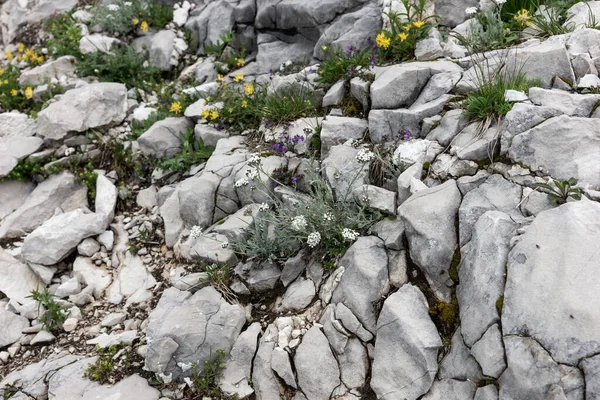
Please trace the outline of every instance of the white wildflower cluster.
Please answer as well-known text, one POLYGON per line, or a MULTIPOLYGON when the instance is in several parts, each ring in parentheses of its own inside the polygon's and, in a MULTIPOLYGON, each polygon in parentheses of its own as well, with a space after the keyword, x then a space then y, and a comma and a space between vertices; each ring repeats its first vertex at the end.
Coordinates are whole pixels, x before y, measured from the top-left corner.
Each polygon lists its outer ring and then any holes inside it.
POLYGON ((245 175, 248 179, 248 180, 252 181, 258 178, 259 176, 259 174, 257 170, 255 169, 248 169, 245 171, 245 175))
POLYGON ((190 230, 190 237, 193 239, 197 239, 201 236, 202 232, 202 228, 199 226, 193 226, 190 230))
POLYGON ((300 231, 305 229, 307 225, 307 223, 306 218, 302 215, 293 218, 291 222, 292 228, 297 231, 300 231))
POLYGON ((316 246, 320 243, 321 237, 320 233, 315 231, 315 232, 310 233, 307 238, 307 244, 310 248, 314 248, 316 246))
POLYGON ((251 165, 256 165, 260 164, 260 162, 261 158, 260 153, 253 153, 248 161, 248 164, 251 165))
POLYGON ((472 15, 477 13, 477 7, 469 7, 465 9, 465 13, 468 15, 472 15))
POLYGON ((118 11, 119 9, 119 5, 115 4, 110 4, 106 6, 109 11, 118 11))
POLYGON ((328 212, 323 215, 324 220, 328 222, 332 222, 334 220, 334 216, 333 213, 329 212, 328 212))
POLYGON ((342 237, 346 240, 351 241, 355 241, 360 235, 359 233, 353 230, 348 228, 344 228, 342 232, 342 237))
POLYGON ((270 208, 270 206, 266 203, 262 203, 259 207, 259 211, 261 212, 265 212, 269 210, 270 208))
POLYGON ((242 178, 240 179, 234 183, 234 187, 236 188, 240 188, 240 187, 248 185, 249 181, 248 182, 248 178, 242 178))
POLYGON ((371 161, 375 156, 375 154, 367 149, 361 149, 356 156, 356 158, 359 162, 363 163, 367 163, 371 161))
POLYGON ((507 0, 494 0, 497 5, 501 5, 505 3, 506 3, 507 0))

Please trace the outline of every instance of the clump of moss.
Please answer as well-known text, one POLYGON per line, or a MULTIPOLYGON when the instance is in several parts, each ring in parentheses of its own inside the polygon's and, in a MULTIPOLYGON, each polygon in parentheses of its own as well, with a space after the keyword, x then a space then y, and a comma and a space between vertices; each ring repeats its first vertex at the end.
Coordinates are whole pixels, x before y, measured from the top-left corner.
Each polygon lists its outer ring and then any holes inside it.
POLYGON ((450 267, 448 271, 450 278, 456 283, 458 283, 459 278, 458 271, 458 266, 460 265, 461 261, 461 254, 460 249, 461 248, 457 247, 453 255, 453 256, 450 267))
POLYGON ((504 300, 504 296, 500 296, 496 302, 496 308, 497 310, 499 315, 503 314, 502 313, 503 304, 504 300))
POLYGON ((431 307, 429 311, 432 316, 436 316, 444 326, 449 326, 453 324, 457 317, 457 312, 455 308, 451 303, 443 302, 438 302, 435 306, 431 307))

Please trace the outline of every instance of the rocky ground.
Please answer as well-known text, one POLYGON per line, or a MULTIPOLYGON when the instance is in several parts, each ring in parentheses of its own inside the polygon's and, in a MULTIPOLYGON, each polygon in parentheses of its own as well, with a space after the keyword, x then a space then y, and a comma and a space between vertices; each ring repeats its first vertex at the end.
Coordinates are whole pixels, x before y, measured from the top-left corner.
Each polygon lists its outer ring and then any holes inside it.
MULTIPOLYGON (((89 24, 94 6, 72 0, 26 2, 9 0, 2 3, 2 62, 19 66, 21 84, 34 86, 33 96, 45 96, 55 84, 65 89, 32 115, 0 105, 0 200, 0 393, 10 399, 181 399, 208 398, 293 399, 408 399, 471 400, 600 399, 600 250, 600 91, 600 31, 580 25, 572 32, 545 39, 523 37, 516 47, 487 53, 486 60, 502 58, 522 65, 522 72, 539 84, 527 92, 507 91, 513 107, 502 119, 469 122, 458 100, 476 85, 480 61, 450 36, 433 33, 416 46, 416 61, 374 66, 372 81, 359 76, 331 86, 317 82, 325 45, 366 47, 385 23, 381 12, 400 3, 357 0, 337 2, 226 0, 175 4, 172 19, 160 30, 139 27, 132 44, 147 53, 149 65, 172 74, 176 100, 189 93, 202 97, 145 128, 137 138, 130 135, 160 109, 159 94, 146 88, 140 94, 127 84, 82 77, 68 54, 31 67, 6 55, 20 52, 17 43, 30 36, 31 46, 47 37, 39 25, 50 16, 74 10, 85 31, 78 47, 83 54, 109 50, 112 42, 124 39, 89 24), (248 257, 234 241, 251 237, 247 230, 280 205, 312 204, 307 176, 311 164, 316 167, 338 201, 349 198, 373 219, 361 232, 344 231, 344 252, 332 256, 322 249, 338 225, 302 236, 302 248, 290 256, 248 257), (224 81, 233 82, 238 73, 247 82, 277 91, 288 85, 312 90, 320 100, 314 113, 280 125, 264 120, 258 129, 240 132, 209 123, 215 109, 207 100, 224 81), (238 69, 222 78, 205 48, 233 29, 250 50, 238 69), (189 130, 214 150, 203 160, 179 171, 160 168, 146 160, 176 158, 187 150, 182 134, 189 130), (541 184, 571 180, 576 189, 555 203, 541 184), (25 172, 41 159, 44 169, 25 172), (281 185, 283 171, 292 183, 281 185), (30 295, 46 293, 46 302, 30 295), (397 175, 381 171, 391 166, 397 175)), ((478 2, 431 2, 442 27, 464 33, 470 21, 464 10, 478 2)), ((589 2, 589 8, 574 6, 569 18, 576 21, 600 14, 600 2, 589 2)), ((309 209, 298 206, 298 215, 285 222, 304 230, 309 209)), ((284 228, 269 223, 269 239, 284 228)))

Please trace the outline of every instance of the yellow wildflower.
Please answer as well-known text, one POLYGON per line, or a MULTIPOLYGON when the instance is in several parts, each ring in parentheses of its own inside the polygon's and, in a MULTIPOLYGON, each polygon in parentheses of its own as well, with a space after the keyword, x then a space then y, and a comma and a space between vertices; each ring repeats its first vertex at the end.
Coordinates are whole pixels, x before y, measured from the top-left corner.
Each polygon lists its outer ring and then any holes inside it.
POLYGON ((240 83, 238 82, 243 82, 244 78, 244 75, 241 73, 237 74, 233 79, 234 81, 240 83))
POLYGON ((399 33, 397 36, 400 41, 403 42, 408 38, 408 35, 407 34, 402 32, 403 33, 399 33))
POLYGON ((230 114, 232 114, 234 109, 232 108, 234 107, 231 107, 227 109, 227 112, 230 114))
POLYGON ((31 99, 33 96, 33 89, 31 87, 27 87, 24 92, 25 96, 27 99, 31 99))
POLYGON ((5 53, 5 56, 8 61, 12 61, 14 57, 12 51, 9 49, 7 49, 5 53))
POLYGON ((144 21, 140 24, 140 28, 143 33, 147 33, 149 29, 149 26, 147 22, 145 21, 144 21))
POLYGON ((421 28, 425 23, 424 21, 420 20, 413 22, 413 26, 415 26, 417 28, 421 28))
POLYGON ((224 76, 222 74, 218 74, 217 77, 217 82, 222 83, 224 82, 224 76))
POLYGON ((247 104, 247 100, 243 100, 241 106, 243 108, 247 108, 248 102, 247 104))
POLYGON ((139 21, 139 19, 137 18, 133 18, 132 21, 133 25, 138 25, 139 21))
POLYGON ((178 114, 181 112, 182 108, 181 103, 179 102, 172 102, 171 106, 170 107, 170 112, 172 112, 176 114, 178 114))
POLYGON ((21 62, 23 58, 21 55, 18 55, 16 58, 18 62, 21 62))
POLYGON ((248 83, 245 86, 245 91, 246 95, 250 96, 254 94, 254 86, 252 84, 248 83))
POLYGON ((23 55, 23 59, 27 61, 29 60, 29 61, 33 60, 33 58, 37 57, 37 55, 35 51, 33 49, 29 48, 30 49, 26 49, 23 55))
POLYGON ((0 68, 0 76, 4 74, 3 73, 6 71, 4 69, 0 68))
POLYGON ((376 42, 377 46, 384 49, 384 50, 388 48, 390 46, 391 40, 391 39, 387 37, 384 33, 379 33, 376 38, 376 42))
POLYGON ((241 67, 245 66, 245 60, 242 58, 238 58, 236 62, 236 65, 239 67, 241 67))
POLYGON ((17 45, 18 51, 22 53, 24 51, 25 47, 26 46, 22 43, 18 43, 17 45))
POLYGON ((32 60, 33 63, 40 65, 44 63, 44 57, 43 55, 39 55, 32 60))
POLYGON ((403 28, 406 32, 410 31, 410 30, 412 27, 412 25, 408 24, 407 24, 403 26, 403 28))
POLYGON ((8 80, 6 78, 3 82, 4 84, 8 84, 8 80))
POLYGON ((207 111, 206 109, 201 112, 201 117, 205 120, 207 120, 210 114, 208 109, 207 111))
POLYGON ((530 26, 534 24, 529 20, 532 18, 528 13, 528 10, 524 9, 523 9, 519 11, 518 10, 517 15, 513 16, 515 20, 522 25, 530 26))
POLYGON ((205 102, 208 103, 211 101, 211 97, 209 96, 208 95, 205 99, 205 102))
POLYGON ((19 92, 15 89, 12 89, 10 92, 11 96, 15 97, 18 93, 19 92))
POLYGON ((219 116, 219 112, 215 109, 211 109, 209 115, 210 113, 210 119, 212 120, 216 120, 219 116))

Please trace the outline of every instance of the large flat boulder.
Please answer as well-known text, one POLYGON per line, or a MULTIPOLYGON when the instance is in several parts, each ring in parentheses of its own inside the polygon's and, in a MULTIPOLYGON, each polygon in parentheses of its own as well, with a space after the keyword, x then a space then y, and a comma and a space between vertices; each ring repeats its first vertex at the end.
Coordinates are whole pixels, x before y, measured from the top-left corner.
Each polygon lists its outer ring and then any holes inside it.
POLYGON ((597 256, 597 243, 600 236, 600 203, 582 200, 539 213, 515 247, 511 251, 508 259, 507 278, 502 315, 502 327, 504 335, 527 335, 537 340, 557 362, 575 365, 583 358, 600 352, 600 315, 597 311, 600 306, 600 276, 597 272, 600 268, 600 260, 597 256))
POLYGON ((208 286, 193 294, 173 288, 165 290, 156 307, 150 315, 146 334, 148 341, 148 348, 145 365, 149 371, 168 375, 172 374, 175 379, 190 375, 190 370, 183 371, 181 364, 198 363, 200 374, 204 371, 204 362, 215 358, 217 349, 229 353, 246 320, 244 310, 241 305, 232 305, 226 302, 219 293, 212 286, 208 286))
POLYGON ((38 134, 47 139, 59 140, 74 132, 83 132, 91 128, 96 128, 122 122, 126 115, 127 109, 127 88, 123 84, 102 82, 86 85, 80 88, 68 90, 57 101, 52 103, 38 114, 38 134))
POLYGON ((509 152, 509 156, 512 160, 523 163, 533 170, 540 170, 557 179, 566 180, 573 178, 578 179, 579 183, 585 185, 600 186, 600 160, 597 155, 600 147, 600 119, 591 118, 569 117, 563 115, 549 119, 535 127, 514 137, 509 152))
POLYGON ((87 194, 87 189, 85 185, 75 182, 75 176, 71 173, 66 171, 59 174, 53 175, 43 182, 38 185, 22 204, 22 205, 5 218, 0 225, 0 239, 11 238, 16 238, 26 234, 32 231, 53 216, 57 207, 66 212, 71 211, 80 207, 88 205, 87 194))

